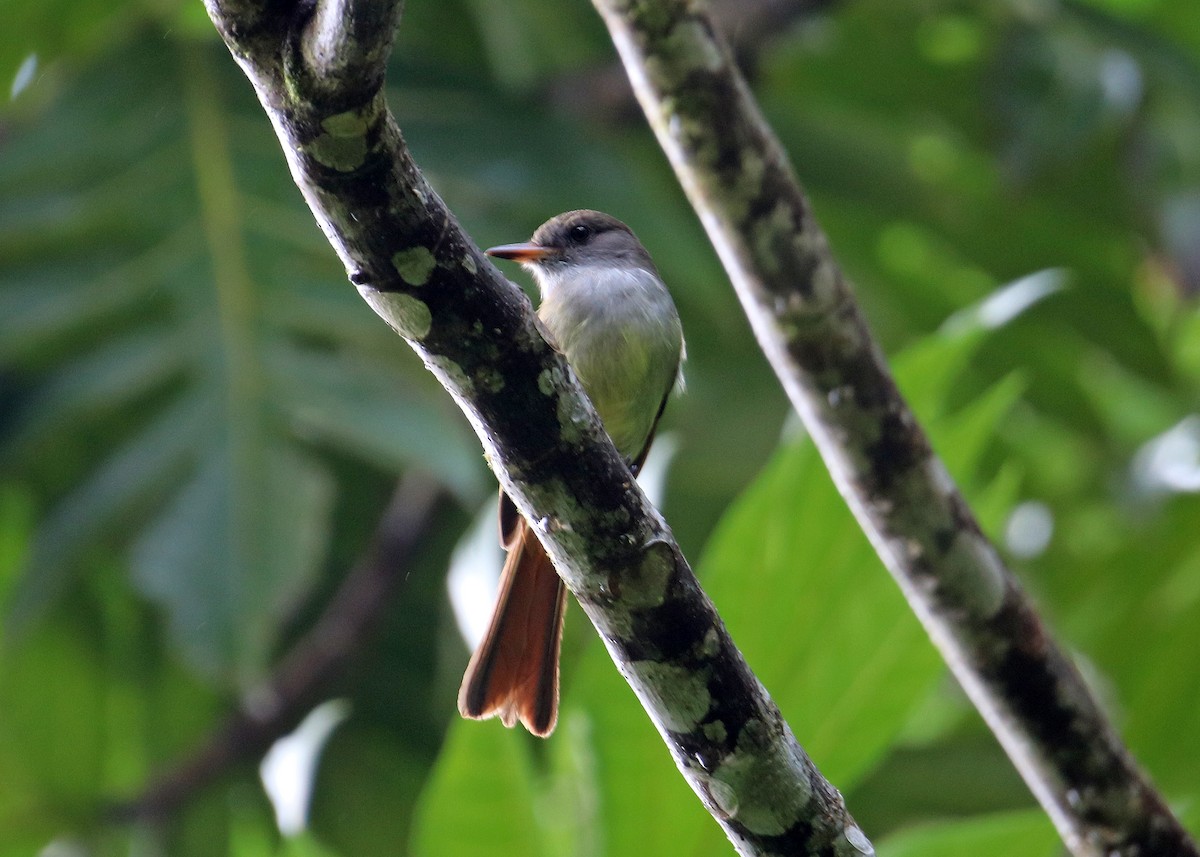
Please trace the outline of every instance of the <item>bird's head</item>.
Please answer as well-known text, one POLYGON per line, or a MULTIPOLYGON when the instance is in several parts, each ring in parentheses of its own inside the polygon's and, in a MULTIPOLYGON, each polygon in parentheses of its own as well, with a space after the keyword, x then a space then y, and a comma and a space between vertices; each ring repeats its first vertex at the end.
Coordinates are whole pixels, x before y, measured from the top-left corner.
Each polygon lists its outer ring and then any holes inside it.
POLYGON ((484 251, 490 256, 518 261, 536 274, 549 272, 572 266, 602 265, 621 268, 641 269, 656 272, 650 256, 628 226, 612 216, 594 210, 578 210, 561 214, 549 220, 537 229, 529 242, 492 247, 484 251))

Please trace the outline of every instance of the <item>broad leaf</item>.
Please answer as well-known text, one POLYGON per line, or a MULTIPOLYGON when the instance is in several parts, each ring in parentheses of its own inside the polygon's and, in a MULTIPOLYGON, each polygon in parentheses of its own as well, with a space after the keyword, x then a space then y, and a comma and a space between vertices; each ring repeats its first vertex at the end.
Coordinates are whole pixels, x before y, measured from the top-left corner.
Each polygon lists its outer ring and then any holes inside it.
POLYGON ((52 113, 15 131, 0 169, 0 217, 8 226, 0 237, 0 357, 33 392, 18 396, 13 417, 0 436, 0 461, 56 499, 37 531, 23 577, 12 591, 9 636, 29 628, 73 586, 89 549, 131 549, 135 585, 164 608, 177 643, 191 663, 219 682, 251 683, 264 669, 281 625, 325 561, 339 476, 328 453, 354 456, 387 473, 418 463, 468 498, 481 487, 477 442, 406 349, 361 303, 306 212, 256 103, 244 95, 230 101, 224 92, 238 74, 218 47, 162 42, 128 54, 108 73, 81 82, 52 113))
POLYGON ((877 844, 877 853, 882 857, 959 857, 966 854, 986 854, 990 857, 1049 857, 1060 852, 1061 844, 1048 818, 1039 809, 992 816, 987 816, 925 825, 894 834, 877 844))
POLYGON ((497 720, 484 723, 458 721, 453 725, 418 808, 412 842, 412 853, 417 857, 469 854, 487 857, 518 854, 533 857, 543 853, 534 806, 534 790, 529 738, 522 732, 506 730, 497 720))

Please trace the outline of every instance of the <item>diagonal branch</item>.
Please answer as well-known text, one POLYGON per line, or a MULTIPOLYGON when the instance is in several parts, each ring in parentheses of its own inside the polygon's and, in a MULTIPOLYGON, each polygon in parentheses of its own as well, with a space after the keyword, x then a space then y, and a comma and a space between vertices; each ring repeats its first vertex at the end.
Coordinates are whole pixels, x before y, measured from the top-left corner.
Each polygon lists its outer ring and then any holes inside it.
MULTIPOLYGON (((253 85, 277 133, 294 178, 363 298, 410 344, 469 417, 505 490, 529 520, 672 752, 678 768, 742 854, 870 854, 871 846, 849 815, 839 794, 816 770, 761 685, 749 670, 687 564, 664 521, 646 500, 564 361, 540 336, 528 299, 484 258, 418 171, 384 102, 380 81, 388 33, 376 33, 370 45, 352 24, 345 33, 330 33, 337 17, 312 25, 312 6, 275 0, 205 0, 211 17, 253 85), (315 42, 340 44, 377 63, 326 63, 326 50, 315 42), (354 79, 324 76, 356 68, 354 79)), ((345 19, 351 22, 368 1, 345 3, 345 19)))
MULTIPOLYGON (((744 74, 753 81, 760 57, 773 42, 786 34, 797 23, 829 10, 838 0, 710 0, 709 11, 718 28, 728 40, 734 57, 744 74)), ((638 120, 641 114, 628 77, 619 61, 615 60, 610 63, 568 72, 551 83, 546 95, 557 109, 599 123, 638 120)))
POLYGON ((1032 603, 984 535, 897 388, 786 157, 729 58, 729 51, 698 3, 687 0, 594 0, 609 28, 647 117, 730 275, 761 344, 821 452, 838 487, 937 646, 1075 855, 1198 854, 1196 847, 1128 753, 1066 653, 1055 643, 1032 603))

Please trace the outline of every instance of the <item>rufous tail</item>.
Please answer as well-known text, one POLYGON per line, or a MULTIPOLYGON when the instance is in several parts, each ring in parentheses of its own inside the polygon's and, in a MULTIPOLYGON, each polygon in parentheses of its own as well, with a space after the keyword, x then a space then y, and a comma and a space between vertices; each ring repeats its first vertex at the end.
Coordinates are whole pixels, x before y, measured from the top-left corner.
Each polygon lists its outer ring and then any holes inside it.
POLYGON ((463 717, 480 719, 498 716, 506 726, 511 727, 519 720, 531 733, 545 738, 553 731, 557 720, 560 646, 566 602, 566 589, 537 538, 521 518, 510 542, 511 547, 501 574, 499 596, 488 631, 469 662, 459 693, 458 706, 463 717))

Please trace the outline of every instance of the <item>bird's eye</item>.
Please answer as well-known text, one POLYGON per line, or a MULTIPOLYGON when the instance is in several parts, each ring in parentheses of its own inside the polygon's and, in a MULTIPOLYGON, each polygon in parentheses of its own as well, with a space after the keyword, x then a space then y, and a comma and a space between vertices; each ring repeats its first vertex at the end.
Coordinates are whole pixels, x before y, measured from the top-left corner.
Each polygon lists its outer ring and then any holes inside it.
POLYGON ((568 236, 572 243, 582 244, 591 236, 592 232, 588 226, 582 224, 578 224, 568 229, 568 236))

